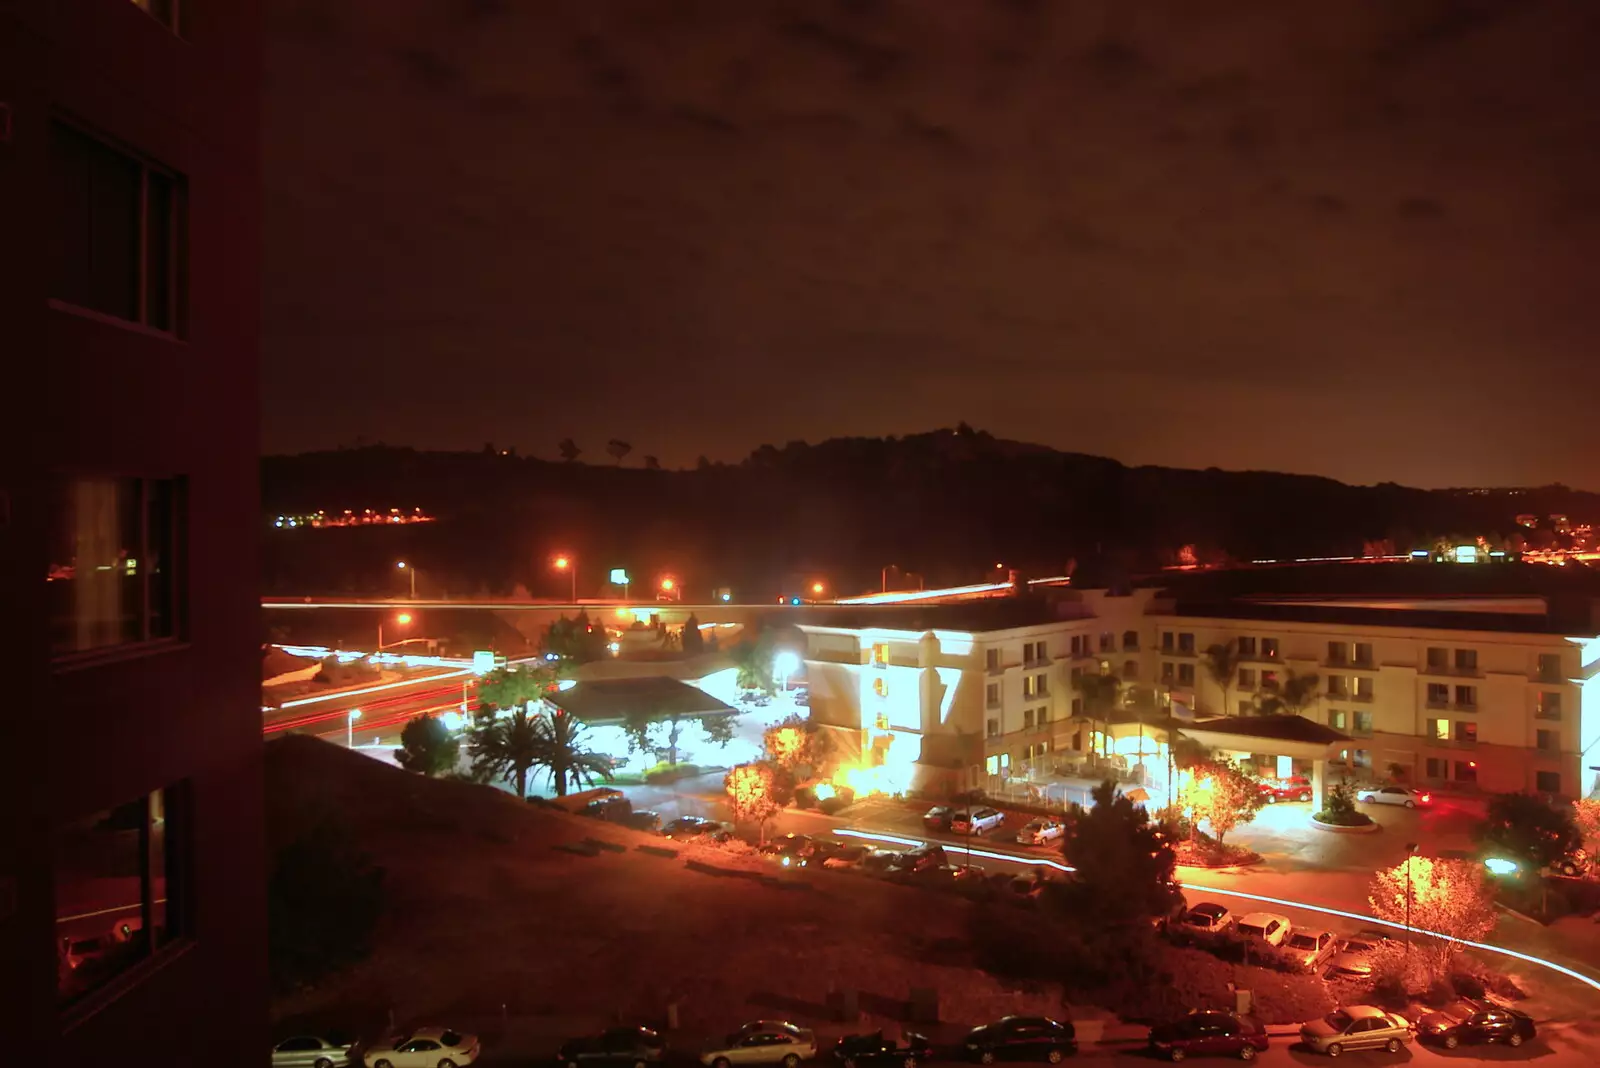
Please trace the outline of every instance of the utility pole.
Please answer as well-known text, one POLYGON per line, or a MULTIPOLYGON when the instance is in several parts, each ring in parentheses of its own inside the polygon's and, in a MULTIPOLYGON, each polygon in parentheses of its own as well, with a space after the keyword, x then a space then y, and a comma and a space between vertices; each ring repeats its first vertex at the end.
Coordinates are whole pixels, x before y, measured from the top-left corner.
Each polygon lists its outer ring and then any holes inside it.
POLYGON ((1415 853, 1418 848, 1418 843, 1409 842, 1405 844, 1406 856, 1406 890, 1405 913, 1406 945, 1406 954, 1410 954, 1412 943, 1412 935, 1411 914, 1413 895, 1412 870, 1412 864, 1415 853))

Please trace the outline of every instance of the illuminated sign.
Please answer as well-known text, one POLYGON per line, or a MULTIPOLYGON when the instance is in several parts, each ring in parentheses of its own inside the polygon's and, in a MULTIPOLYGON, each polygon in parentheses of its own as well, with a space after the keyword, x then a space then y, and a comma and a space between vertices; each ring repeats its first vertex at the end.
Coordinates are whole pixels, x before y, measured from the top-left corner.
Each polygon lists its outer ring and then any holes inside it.
POLYGON ((630 578, 624 568, 612 568, 609 574, 609 580, 612 584, 619 585, 630 585, 630 578))
POLYGON ((1455 551, 1456 561, 1460 563, 1476 563, 1478 559, 1478 550, 1476 545, 1463 545, 1457 547, 1455 551))
POLYGON ((486 674, 496 669, 496 658, 493 651, 479 650, 474 652, 472 661, 473 671, 480 674, 486 674))

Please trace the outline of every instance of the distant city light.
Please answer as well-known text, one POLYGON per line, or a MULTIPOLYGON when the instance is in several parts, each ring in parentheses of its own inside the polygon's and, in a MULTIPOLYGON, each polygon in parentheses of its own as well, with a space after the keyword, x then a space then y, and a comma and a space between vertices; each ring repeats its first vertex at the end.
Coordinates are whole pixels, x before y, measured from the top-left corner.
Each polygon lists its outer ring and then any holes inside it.
POLYGON ((660 587, 663 591, 670 592, 675 588, 675 582, 673 578, 668 577, 661 580, 660 587))
POLYGON ((825 586, 820 580, 812 584, 811 590, 814 595, 820 595, 824 592, 825 586))
POLYGON ((727 592, 723 592, 721 595, 721 600, 724 602, 729 602, 731 599, 731 594, 727 592))

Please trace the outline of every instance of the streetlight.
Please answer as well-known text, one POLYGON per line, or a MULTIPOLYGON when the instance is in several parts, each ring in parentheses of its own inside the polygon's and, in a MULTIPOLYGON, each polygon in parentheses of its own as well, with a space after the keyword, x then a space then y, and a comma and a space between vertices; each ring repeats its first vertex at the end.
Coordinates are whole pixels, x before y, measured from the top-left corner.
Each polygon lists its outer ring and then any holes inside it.
POLYGON ((356 721, 361 718, 362 713, 360 709, 351 709, 348 714, 347 719, 347 749, 353 749, 353 728, 356 721))
MULTIPOLYGON (((413 619, 412 614, 405 612, 400 612, 395 618, 395 623, 399 626, 404 627, 410 625, 413 619)), ((381 615, 378 624, 378 646, 376 652, 381 652, 384 647, 383 621, 381 615)))
POLYGON ((568 554, 559 554, 552 559, 552 566, 555 570, 569 572, 571 580, 571 598, 573 603, 577 604, 576 587, 576 579, 577 571, 575 558, 568 554))
POLYGON ((397 569, 408 572, 410 591, 410 599, 415 601, 416 595, 416 589, 415 585, 416 571, 415 567, 410 567, 407 562, 402 560, 396 563, 397 569))
POLYGON ((774 661, 774 671, 776 676, 782 680, 782 687, 786 693, 789 686, 789 678, 800 669, 801 664, 799 656, 791 650, 783 650, 776 654, 774 661))
POLYGON ((1404 845, 1406 852, 1406 895, 1405 910, 1406 952, 1409 956, 1412 941, 1411 926, 1411 912, 1413 896, 1412 869, 1412 863, 1419 843, 1409 842, 1404 845))
POLYGON ((812 595, 819 596, 824 592, 825 586, 823 582, 819 581, 814 581, 811 587, 812 595))
POLYGON ((674 598, 681 599, 681 592, 678 592, 677 584, 674 578, 668 576, 661 579, 659 585, 661 592, 670 599, 674 598))

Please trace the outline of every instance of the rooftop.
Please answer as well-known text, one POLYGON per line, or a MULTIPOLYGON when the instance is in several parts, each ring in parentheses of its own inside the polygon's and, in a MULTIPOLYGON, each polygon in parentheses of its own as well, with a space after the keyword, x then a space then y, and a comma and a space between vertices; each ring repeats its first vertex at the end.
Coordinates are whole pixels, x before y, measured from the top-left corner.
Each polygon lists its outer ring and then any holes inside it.
POLYGON ((796 622, 803 628, 826 627, 850 629, 876 628, 922 632, 937 630, 980 632, 1000 631, 1041 625, 1087 617, 1087 607, 1075 600, 1042 596, 1021 596, 938 604, 846 606, 814 609, 796 622))
POLYGON ((1328 745, 1351 740, 1349 736, 1334 729, 1298 715, 1266 715, 1249 717, 1227 716, 1196 719, 1188 724, 1188 729, 1271 741, 1303 743, 1313 745, 1328 745))
POLYGON ((577 718, 589 723, 616 722, 635 716, 658 718, 684 717, 737 713, 735 708, 693 686, 672 678, 657 676, 580 681, 570 688, 550 695, 546 699, 577 718))
POLYGON ((1341 605, 1327 601, 1295 603, 1265 603, 1250 600, 1212 601, 1179 599, 1169 613, 1176 616, 1334 624, 1351 628, 1398 627, 1424 629, 1560 635, 1597 633, 1596 603, 1587 599, 1577 602, 1552 601, 1541 614, 1522 610, 1501 612, 1461 611, 1443 607, 1382 607, 1341 605))

